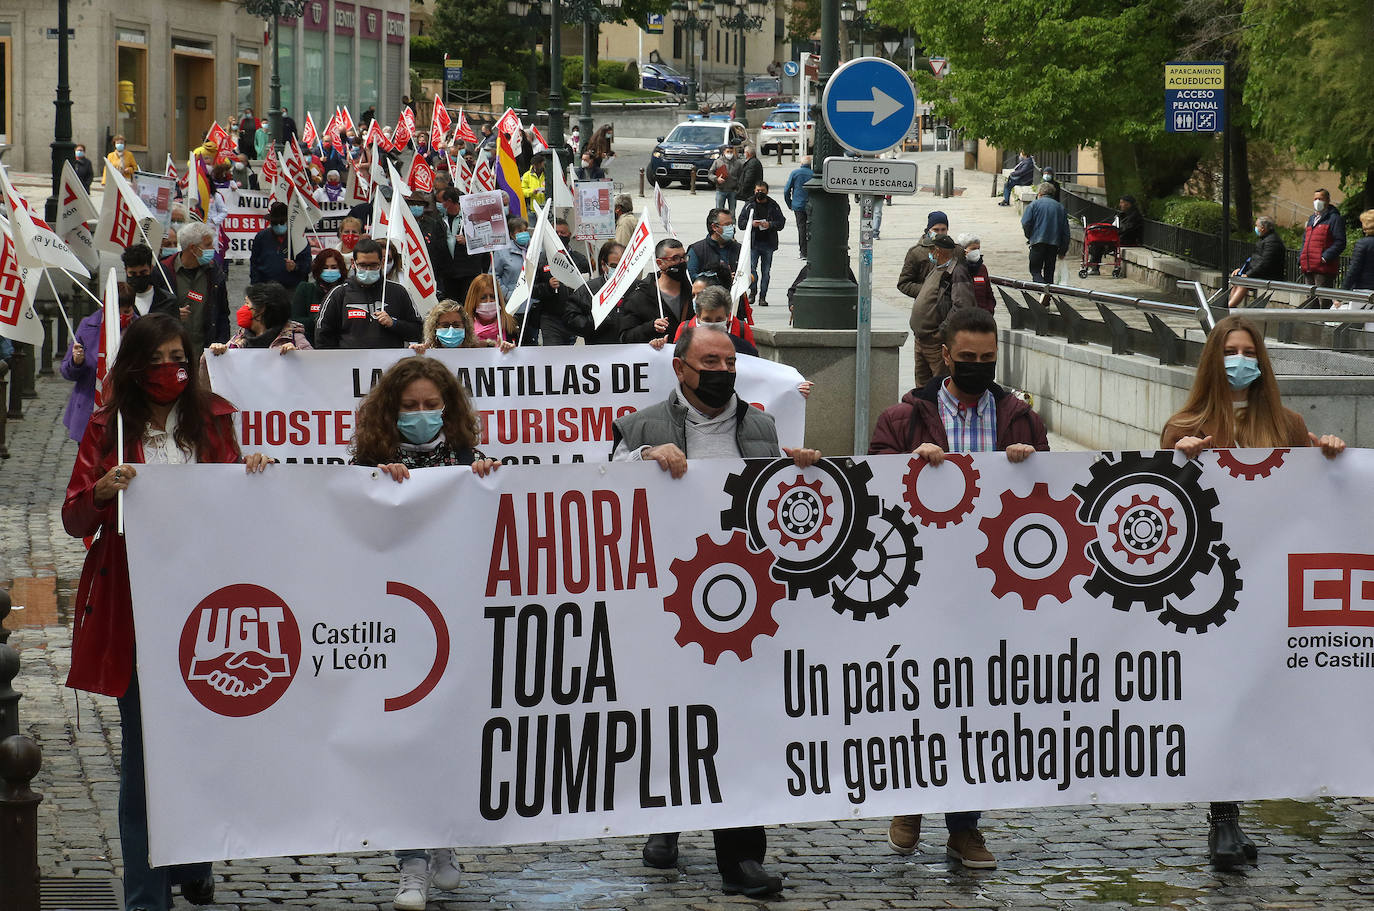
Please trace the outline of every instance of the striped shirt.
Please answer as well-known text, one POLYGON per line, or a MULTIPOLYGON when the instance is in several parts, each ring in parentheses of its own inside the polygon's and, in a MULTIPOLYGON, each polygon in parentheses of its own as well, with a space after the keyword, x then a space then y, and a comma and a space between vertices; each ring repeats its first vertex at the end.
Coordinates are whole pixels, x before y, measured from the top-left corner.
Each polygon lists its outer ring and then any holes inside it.
POLYGON ((970 407, 961 403, 949 389, 952 380, 947 378, 941 385, 938 394, 939 413, 948 438, 948 451, 962 453, 992 451, 996 449, 996 407, 991 391, 985 391, 976 406, 970 407))

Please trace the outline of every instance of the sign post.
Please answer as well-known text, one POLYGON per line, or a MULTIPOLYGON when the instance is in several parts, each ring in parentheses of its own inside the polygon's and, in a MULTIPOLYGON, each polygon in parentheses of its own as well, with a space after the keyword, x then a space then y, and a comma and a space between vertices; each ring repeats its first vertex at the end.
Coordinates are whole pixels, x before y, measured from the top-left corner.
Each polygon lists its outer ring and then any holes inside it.
POLYGON ((463 77, 463 63, 462 59, 449 58, 446 54, 443 63, 443 76, 442 97, 445 103, 449 100, 448 93, 448 82, 461 82, 463 77))
MULTIPOLYGON (((901 144, 916 117, 917 103, 915 89, 906 73, 898 66, 880 57, 857 58, 837 68, 825 85, 821 108, 826 127, 841 146, 858 156, 876 156, 901 144)), ((913 162, 883 161, 867 158, 828 157, 824 163, 823 179, 826 192, 858 193, 860 206, 860 260, 856 322, 856 376, 854 430, 854 446, 857 453, 869 438, 873 216, 877 195, 916 193, 916 166, 913 162)))
POLYGON ((1168 133, 1222 133, 1222 217, 1221 261, 1217 265, 1221 274, 1223 294, 1229 286, 1230 264, 1230 226, 1229 222, 1230 190, 1230 124, 1227 115, 1226 97, 1229 69, 1229 62, 1186 62, 1176 61, 1165 64, 1165 126, 1168 133))

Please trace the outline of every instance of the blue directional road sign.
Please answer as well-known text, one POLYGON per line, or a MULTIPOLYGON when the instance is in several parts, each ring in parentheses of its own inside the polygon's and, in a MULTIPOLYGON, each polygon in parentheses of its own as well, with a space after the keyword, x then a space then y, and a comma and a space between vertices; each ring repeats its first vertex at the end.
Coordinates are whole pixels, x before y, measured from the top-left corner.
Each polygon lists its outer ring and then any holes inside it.
POLYGON ((823 94, 822 111, 827 128, 843 147, 856 154, 875 155, 897 146, 908 133, 917 113, 916 92, 908 76, 900 67, 882 58, 866 57, 853 60, 839 67, 828 80, 823 94))
POLYGON ((1166 131, 1177 133, 1211 133, 1224 131, 1226 114, 1225 93, 1225 65, 1217 62, 1172 62, 1165 65, 1165 109, 1166 131))
POLYGON ((785 76, 794 77, 798 75, 800 71, 800 66, 796 61, 788 60, 783 65, 783 71, 785 76))

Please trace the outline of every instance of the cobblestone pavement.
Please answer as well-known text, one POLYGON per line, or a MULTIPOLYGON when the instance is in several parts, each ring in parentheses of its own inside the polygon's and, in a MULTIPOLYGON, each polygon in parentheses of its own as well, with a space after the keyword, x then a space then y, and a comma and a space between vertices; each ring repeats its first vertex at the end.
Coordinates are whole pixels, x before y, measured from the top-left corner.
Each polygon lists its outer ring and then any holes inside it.
MULTIPOLYGON (((1079 807, 990 812, 983 827, 1000 869, 975 873, 952 868, 943 859, 943 827, 932 817, 916 856, 900 858, 885 846, 885 818, 772 827, 767 866, 786 876, 787 888, 779 900, 763 902, 721 895, 707 833, 686 833, 678 870, 646 869, 639 860, 640 840, 630 838, 460 851, 465 878, 459 892, 432 895, 430 909, 719 909, 758 907, 782 911, 813 909, 984 908, 1045 909, 1150 907, 1374 909, 1374 806, 1362 799, 1324 799, 1249 803, 1244 811, 1247 828, 1261 847, 1261 866, 1245 874, 1215 874, 1205 864, 1205 806, 1079 807)), ((69 606, 84 550, 60 528, 59 506, 76 449, 59 421, 69 384, 58 377, 38 379, 39 398, 25 402, 25 419, 10 424, 10 459, 0 465, 0 582, 10 581, 23 610, 10 616, 11 641, 21 652, 21 724, 44 750, 44 767, 33 786, 46 796, 40 810, 40 866, 45 876, 113 877, 121 868, 116 822, 118 715, 113 699, 76 694, 62 685, 69 662, 70 626, 54 609, 69 606)), ((389 853, 236 861, 218 865, 220 908, 390 909, 397 874, 389 853)), ((919 234, 922 224, 906 218, 890 222, 893 237, 919 234)), ((684 203, 681 224, 699 223, 684 203)), ((983 218, 968 201, 970 221, 983 218)), ((890 305, 906 322, 900 300, 890 305)), ((770 307, 769 320, 786 321, 770 307)))

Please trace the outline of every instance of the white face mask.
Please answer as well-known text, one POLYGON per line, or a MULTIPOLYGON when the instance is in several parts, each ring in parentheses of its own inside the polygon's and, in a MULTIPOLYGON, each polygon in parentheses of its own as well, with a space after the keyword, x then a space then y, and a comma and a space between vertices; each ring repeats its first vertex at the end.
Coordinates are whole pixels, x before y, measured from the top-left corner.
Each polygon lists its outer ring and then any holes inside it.
POLYGON ((1313 203, 1314 211, 1319 214, 1323 212, 1326 207, 1326 201, 1317 198, 1313 203))
POLYGON ((716 321, 710 321, 698 319, 697 326, 723 332, 727 331, 728 324, 728 320, 716 321))
POLYGON ((981 250, 973 250, 967 252, 965 255, 966 260, 970 263, 976 265, 980 263, 982 259, 982 254, 981 250))

